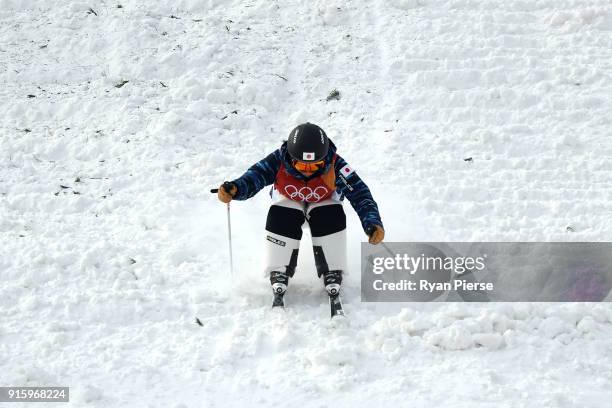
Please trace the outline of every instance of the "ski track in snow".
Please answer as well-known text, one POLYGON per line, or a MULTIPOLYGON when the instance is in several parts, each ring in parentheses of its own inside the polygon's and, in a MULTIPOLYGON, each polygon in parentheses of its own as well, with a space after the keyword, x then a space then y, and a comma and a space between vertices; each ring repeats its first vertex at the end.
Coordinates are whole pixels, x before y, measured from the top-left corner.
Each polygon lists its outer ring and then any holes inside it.
POLYGON ((277 2, 180 0, 175 2, 0 0, 1 139, 0 160, 0 385, 71 385, 71 406, 268 406, 275 403, 319 407, 389 406, 518 407, 601 407, 610 400, 612 309, 606 304, 366 304, 359 301, 359 242, 364 239, 357 217, 347 204, 351 274, 346 278, 344 300, 348 321, 328 321, 327 298, 315 276, 311 250, 303 246, 298 273, 287 294, 287 313, 271 311, 268 282, 258 271, 267 204, 266 192, 232 207, 236 277, 232 283, 227 264, 225 210, 207 190, 237 176, 280 144, 292 127, 305 120, 320 124, 371 188, 379 204, 389 240, 500 241, 607 241, 612 231, 612 155, 611 128, 612 12, 609 1, 436 1, 430 0, 277 2), (332 89, 340 90, 341 100, 325 101, 332 89))

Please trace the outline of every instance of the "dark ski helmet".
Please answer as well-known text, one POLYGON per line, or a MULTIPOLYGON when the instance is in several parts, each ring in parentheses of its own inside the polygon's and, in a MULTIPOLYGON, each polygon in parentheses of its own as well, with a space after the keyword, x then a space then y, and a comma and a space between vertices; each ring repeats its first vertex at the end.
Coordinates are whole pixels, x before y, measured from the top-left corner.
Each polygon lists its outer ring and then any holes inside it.
POLYGON ((329 146, 329 140, 325 132, 319 126, 309 123, 305 123, 299 125, 291 131, 287 143, 287 149, 289 154, 293 159, 305 162, 316 162, 324 159, 328 152, 329 146))

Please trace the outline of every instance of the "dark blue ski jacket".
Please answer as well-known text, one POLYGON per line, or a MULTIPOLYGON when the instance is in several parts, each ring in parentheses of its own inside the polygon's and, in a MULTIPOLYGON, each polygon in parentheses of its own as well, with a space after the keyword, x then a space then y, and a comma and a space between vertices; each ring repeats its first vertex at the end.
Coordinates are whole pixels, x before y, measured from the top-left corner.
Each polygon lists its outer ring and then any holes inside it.
POLYGON ((287 170, 293 176, 306 181, 327 172, 333 162, 336 179, 336 191, 340 196, 340 200, 346 197, 359 216, 364 231, 374 225, 383 226, 376 202, 374 200, 368 187, 355 172, 351 169, 343 158, 336 154, 336 147, 330 139, 330 147, 325 160, 326 164, 324 168, 309 176, 305 176, 293 168, 291 158, 287 151, 286 141, 282 144, 280 148, 249 168, 241 177, 232 181, 237 187, 237 192, 233 199, 240 200, 245 200, 252 197, 263 188, 274 183, 282 162, 287 170))

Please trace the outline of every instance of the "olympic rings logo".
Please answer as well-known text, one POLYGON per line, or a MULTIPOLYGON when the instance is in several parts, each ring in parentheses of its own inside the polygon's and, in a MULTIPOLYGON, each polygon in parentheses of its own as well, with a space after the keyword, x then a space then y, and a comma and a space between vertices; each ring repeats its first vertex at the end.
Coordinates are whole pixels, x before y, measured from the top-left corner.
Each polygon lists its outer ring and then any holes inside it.
POLYGON ((297 199, 308 202, 317 202, 321 200, 324 196, 328 194, 329 190, 325 187, 321 186, 316 187, 314 190, 307 186, 302 187, 299 189, 293 185, 287 185, 284 189, 289 198, 294 200, 297 199))

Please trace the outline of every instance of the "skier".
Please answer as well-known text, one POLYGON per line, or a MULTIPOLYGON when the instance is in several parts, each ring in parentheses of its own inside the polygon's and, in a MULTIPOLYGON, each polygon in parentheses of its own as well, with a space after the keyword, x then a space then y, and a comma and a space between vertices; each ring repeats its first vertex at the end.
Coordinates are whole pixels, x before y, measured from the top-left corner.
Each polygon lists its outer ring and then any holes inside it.
POLYGON ((339 297, 342 275, 346 268, 346 218, 342 204, 343 197, 347 198, 357 213, 371 244, 378 244, 384 239, 384 231, 377 205, 366 185, 349 165, 336 152, 336 147, 319 126, 306 122, 292 130, 287 141, 278 149, 251 167, 240 177, 230 182, 226 181, 218 188, 218 199, 226 204, 233 200, 246 200, 268 185, 273 184, 270 194, 273 200, 267 216, 266 227, 266 262, 265 271, 270 280, 275 297, 273 306, 284 306, 283 299, 289 280, 295 273, 303 223, 307 221, 311 231, 316 269, 329 295, 334 316, 334 302, 338 302, 339 314, 343 314, 339 297))

